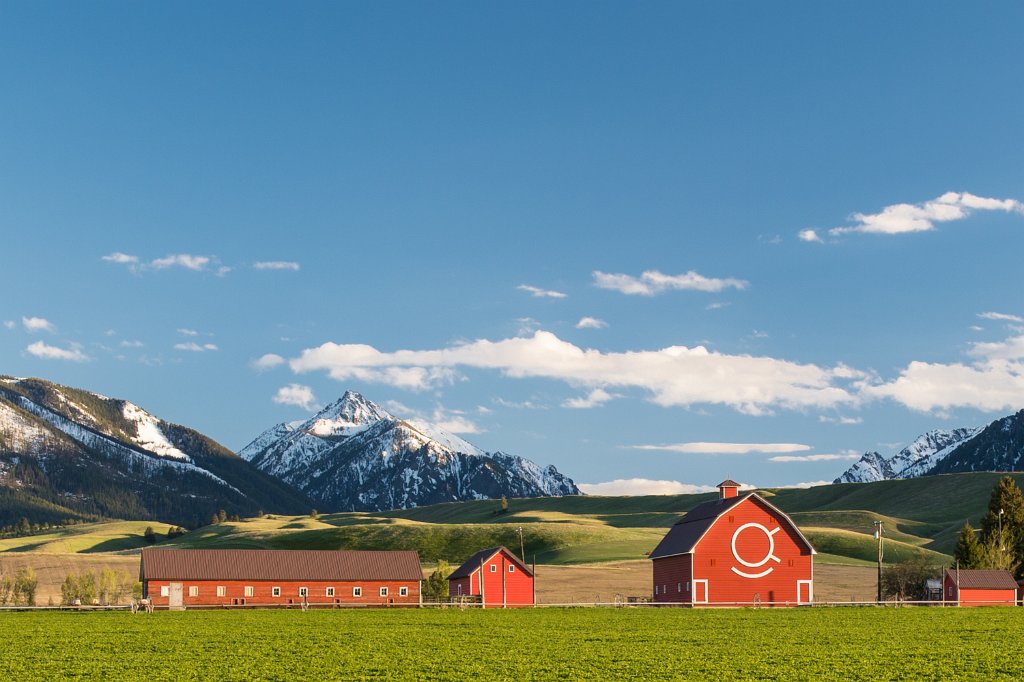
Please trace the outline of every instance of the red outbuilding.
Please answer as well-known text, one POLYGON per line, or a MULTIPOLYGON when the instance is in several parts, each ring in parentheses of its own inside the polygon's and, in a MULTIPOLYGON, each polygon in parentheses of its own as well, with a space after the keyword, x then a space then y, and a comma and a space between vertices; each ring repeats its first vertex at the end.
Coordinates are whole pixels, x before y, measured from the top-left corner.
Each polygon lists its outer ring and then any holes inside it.
POLYGON ((701 606, 768 605, 789 606, 809 604, 813 601, 813 546, 787 515, 756 493, 739 494, 739 484, 728 479, 719 485, 719 499, 698 505, 679 520, 651 554, 654 583, 653 598, 656 603, 701 606))
POLYGON ((143 549, 139 573, 144 595, 156 606, 179 608, 190 606, 279 606, 307 604, 311 606, 418 606, 421 602, 422 572, 417 551, 235 550, 143 549))
POLYGON ((947 569, 944 573, 943 586, 945 603, 961 606, 1014 606, 1017 602, 1017 582, 1008 570, 947 569))
POLYGON ((449 593, 450 597, 469 596, 479 596, 483 607, 501 608, 530 606, 535 603, 534 573, 525 563, 503 546, 499 546, 479 551, 452 573, 449 577, 449 593))

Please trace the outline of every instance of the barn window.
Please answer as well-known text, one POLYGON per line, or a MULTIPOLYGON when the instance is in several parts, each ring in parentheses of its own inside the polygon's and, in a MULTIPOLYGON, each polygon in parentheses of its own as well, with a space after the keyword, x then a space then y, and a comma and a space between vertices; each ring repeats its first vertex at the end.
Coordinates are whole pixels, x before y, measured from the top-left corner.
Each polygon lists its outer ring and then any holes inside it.
POLYGON ((217 586, 217 590, 216 593, 218 597, 225 597, 226 595, 226 586, 217 586))
POLYGON ((712 567, 716 566, 716 560, 715 558, 711 558, 710 561, 710 566, 712 566, 712 567))
POLYGON ((190 586, 189 589, 189 596, 191 597, 195 597, 199 596, 199 587, 197 586, 190 586))
POLYGON ((361 597, 362 595, 362 588, 358 586, 354 587, 353 586, 352 595, 354 597, 361 597))
POLYGON ((497 565, 495 564, 491 564, 490 567, 490 572, 495 573, 493 572, 497 572, 497 565))
POLYGON ((460 582, 458 585, 457 583, 457 595, 462 595, 463 586, 460 582))
POLYGON ((307 597, 308 593, 308 588, 306 587, 300 587, 299 590, 299 596, 302 597, 307 597))
POLYGON ((384 586, 385 587, 380 587, 379 595, 382 597, 387 597, 388 595, 388 587, 384 586))
POLYGON ((333 587, 327 587, 326 590, 326 596, 329 597, 334 597, 335 595, 335 588, 333 587))
POLYGON ((689 592, 690 590, 690 581, 687 581, 686 586, 686 592, 689 592))
POLYGON ((165 597, 169 596, 169 586, 164 585, 166 586, 161 586, 160 591, 160 595, 161 597, 165 597))
POLYGON ((657 585, 655 585, 654 588, 654 593, 656 597, 659 594, 657 585))
POLYGON ((401 588, 400 586, 399 596, 404 597, 408 596, 409 590, 410 589, 406 586, 402 586, 401 588))
POLYGON ((512 564, 511 563, 508 567, 508 572, 511 573, 515 571, 515 566, 512 564))
POLYGON ((677 586, 677 592, 681 593, 682 591, 682 583, 678 583, 677 586))
POLYGON ((245 586, 244 589, 244 596, 246 597, 250 597, 254 596, 254 587, 252 586, 245 586))
POLYGON ((277 586, 273 587, 272 588, 272 596, 275 597, 280 597, 281 595, 281 587, 277 586))
POLYGON ((954 589, 952 585, 951 584, 948 588, 948 595, 949 597, 953 597, 954 595, 954 589))

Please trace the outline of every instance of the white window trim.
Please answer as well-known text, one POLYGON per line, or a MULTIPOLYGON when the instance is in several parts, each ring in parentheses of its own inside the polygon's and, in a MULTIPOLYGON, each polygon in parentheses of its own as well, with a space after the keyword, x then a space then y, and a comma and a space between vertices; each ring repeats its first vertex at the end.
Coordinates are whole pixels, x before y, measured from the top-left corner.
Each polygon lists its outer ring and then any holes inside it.
POLYGON ((328 597, 334 597, 335 595, 335 588, 333 587, 327 587, 326 590, 325 595, 328 597))
POLYGON ((272 597, 280 597, 281 595, 281 587, 279 586, 275 586, 273 587, 272 588, 272 597))
POLYGON ((385 586, 384 587, 380 587, 379 594, 379 596, 383 597, 387 597, 389 594, 389 588, 385 586))
POLYGON ((494 573, 497 572, 497 565, 495 564, 490 564, 490 572, 494 573))
POLYGON ((160 596, 163 597, 168 597, 169 595, 169 585, 165 585, 160 587, 160 596))
POLYGON ((225 597, 226 595, 226 586, 217 586, 216 593, 218 597, 225 597))
POLYGON ((408 596, 409 592, 409 588, 406 586, 401 586, 399 589, 399 596, 404 597, 408 596))
POLYGON ((508 571, 509 573, 513 573, 515 570, 515 565, 513 564, 509 564, 508 567, 508 571))
POLYGON ((298 593, 300 597, 307 597, 308 595, 308 587, 303 586, 298 588, 298 593))
POLYGON ((244 588, 244 592, 243 596, 248 597, 253 597, 254 595, 254 587, 252 586, 245 586, 244 588))
POLYGON ((194 586, 189 586, 188 591, 188 597, 199 597, 199 586, 193 585, 194 586))

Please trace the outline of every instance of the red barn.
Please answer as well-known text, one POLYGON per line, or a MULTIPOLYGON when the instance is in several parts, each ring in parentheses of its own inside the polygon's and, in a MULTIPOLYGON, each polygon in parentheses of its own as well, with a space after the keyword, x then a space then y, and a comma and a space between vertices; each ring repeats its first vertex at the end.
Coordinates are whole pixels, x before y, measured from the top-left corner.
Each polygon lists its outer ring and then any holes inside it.
POLYGON ((191 606, 299 605, 364 606, 418 606, 421 602, 422 573, 417 551, 223 550, 143 549, 140 567, 143 595, 155 605, 176 608, 191 606))
POLYGON ((483 607, 516 607, 529 606, 535 604, 534 575, 531 569, 503 545, 479 551, 449 576, 449 596, 454 597, 479 595, 483 607))
POLYGON ((1005 570, 989 570, 947 569, 944 573, 944 601, 961 606, 1016 606, 1017 584, 1011 573, 1005 570))
POLYGON ((679 520, 651 554, 654 584, 653 598, 656 603, 692 606, 769 605, 809 605, 813 599, 813 556, 816 552, 808 540, 785 514, 756 493, 739 494, 739 484, 727 479, 719 485, 720 498, 698 505, 679 520))

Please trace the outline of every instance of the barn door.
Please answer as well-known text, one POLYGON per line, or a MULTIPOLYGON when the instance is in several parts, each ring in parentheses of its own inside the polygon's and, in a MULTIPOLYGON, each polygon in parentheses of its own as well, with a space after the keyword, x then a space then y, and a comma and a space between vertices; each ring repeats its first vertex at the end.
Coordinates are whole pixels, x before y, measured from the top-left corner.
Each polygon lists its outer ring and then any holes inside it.
POLYGON ((797 600, 798 604, 810 604, 813 599, 813 594, 812 581, 808 580, 797 580, 797 600))
POLYGON ((183 587, 182 583, 170 583, 169 588, 169 607, 172 609, 181 610, 183 606, 183 587))
POLYGON ((694 590, 693 595, 693 601, 697 604, 704 604, 708 603, 708 580, 703 579, 693 581, 694 590))

